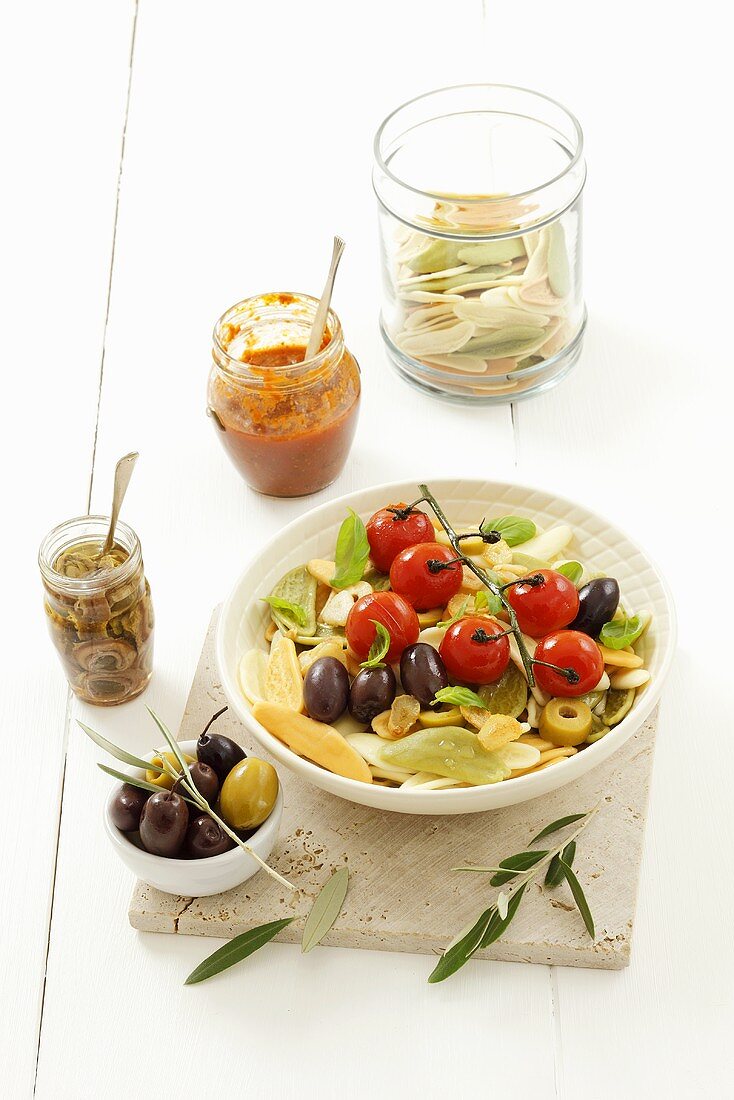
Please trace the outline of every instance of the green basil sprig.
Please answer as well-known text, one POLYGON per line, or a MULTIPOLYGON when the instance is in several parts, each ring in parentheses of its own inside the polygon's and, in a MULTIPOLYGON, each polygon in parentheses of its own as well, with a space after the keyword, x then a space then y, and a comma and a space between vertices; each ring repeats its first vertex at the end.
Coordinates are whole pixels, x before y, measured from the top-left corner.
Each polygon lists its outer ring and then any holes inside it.
POLYGON ((576 586, 578 586, 583 576, 583 566, 578 561, 572 560, 568 560, 553 567, 555 571, 565 576, 576 586))
POLYGON ((370 648, 367 659, 359 666, 364 669, 370 669, 380 667, 384 665, 384 660, 390 648, 391 642, 391 638, 389 632, 385 626, 377 620, 369 620, 374 624, 376 632, 375 638, 370 648))
POLYGON ((262 598, 271 607, 284 613, 292 618, 298 626, 305 627, 307 620, 307 615, 305 609, 300 605, 279 597, 270 595, 262 598))
POLYGON ((359 582, 362 578, 369 553, 369 544, 364 523, 351 508, 350 513, 341 525, 336 542, 335 560, 336 570, 330 586, 339 589, 343 589, 359 582))
POLYGON ((435 700, 438 702, 448 703, 459 706, 468 706, 477 707, 483 709, 488 709, 486 704, 475 692, 468 688, 459 686, 450 686, 436 691, 435 700))
POLYGON ((483 534, 493 531, 498 532, 510 547, 522 544, 535 536, 537 529, 533 521, 522 517, 512 516, 507 516, 489 521, 485 520, 479 529, 483 534))
POLYGON ((599 640, 602 645, 615 650, 620 650, 633 643, 641 636, 646 624, 638 615, 606 623, 602 628, 599 635, 599 640))

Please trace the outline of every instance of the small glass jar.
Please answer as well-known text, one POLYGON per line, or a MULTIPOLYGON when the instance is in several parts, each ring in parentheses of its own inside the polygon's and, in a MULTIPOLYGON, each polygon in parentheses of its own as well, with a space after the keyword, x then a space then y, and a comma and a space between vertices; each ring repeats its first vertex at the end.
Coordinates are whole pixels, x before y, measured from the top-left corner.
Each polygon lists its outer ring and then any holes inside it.
POLYGON ((330 310, 321 349, 312 359, 304 359, 318 300, 302 294, 276 293, 254 296, 233 306, 218 320, 213 333, 212 365, 208 387, 208 409, 225 450, 242 476, 256 491, 273 496, 292 497, 318 492, 335 480, 344 466, 356 428, 360 394, 360 374, 357 362, 345 346, 341 325, 335 313, 330 310))
POLYGON ((100 558, 109 525, 109 516, 90 515, 69 520, 55 528, 44 539, 39 552, 39 565, 45 592, 44 604, 49 630, 72 690, 82 700, 95 705, 110 706, 129 701, 141 693, 149 683, 152 672, 154 617, 149 584, 145 577, 140 543, 134 530, 118 520, 112 552, 100 558))
POLYGON ((383 123, 376 136, 373 181, 379 205, 383 282, 382 332, 389 358, 402 376, 425 391, 466 402, 497 403, 528 396, 555 384, 570 370, 580 354, 586 318, 581 286, 581 201, 586 172, 582 152, 582 132, 576 119, 561 105, 538 93, 508 86, 479 84, 446 88, 419 97, 398 108, 383 123))

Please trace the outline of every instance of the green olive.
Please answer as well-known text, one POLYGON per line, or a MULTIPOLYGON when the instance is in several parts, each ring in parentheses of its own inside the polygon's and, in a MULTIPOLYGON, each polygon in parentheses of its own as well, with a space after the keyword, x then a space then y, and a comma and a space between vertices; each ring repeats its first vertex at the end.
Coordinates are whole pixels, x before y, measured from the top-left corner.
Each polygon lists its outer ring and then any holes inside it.
MULTIPOLYGON (((162 788, 172 790, 175 781, 173 777, 166 772, 160 772, 156 770, 148 769, 145 776, 146 781, 162 788)), ((153 765, 162 766, 163 762, 162 756, 177 772, 181 770, 176 757, 171 751, 164 754, 159 754, 153 757, 151 761, 153 765)), ((184 757, 189 764, 194 763, 194 758, 184 753, 184 757)))
POLYGON ((259 758, 250 757, 235 765, 225 779, 220 792, 220 812, 226 823, 233 829, 239 831, 250 830, 262 824, 271 813, 277 797, 279 786, 277 773, 271 764, 259 758))
POLYGON ((592 713, 588 705, 579 698, 552 698, 543 710, 540 717, 539 731, 542 737, 560 747, 578 746, 585 741, 592 728, 592 713))

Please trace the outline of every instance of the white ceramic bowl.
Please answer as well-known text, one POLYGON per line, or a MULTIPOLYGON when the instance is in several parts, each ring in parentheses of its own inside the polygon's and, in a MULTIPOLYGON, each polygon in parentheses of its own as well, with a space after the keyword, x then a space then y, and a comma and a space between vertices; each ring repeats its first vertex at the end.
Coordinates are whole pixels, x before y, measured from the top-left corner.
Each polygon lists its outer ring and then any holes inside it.
MULTIPOLYGON (((104 809, 105 830, 118 856, 137 877, 166 893, 190 897, 208 896, 234 888, 253 876, 260 868, 257 860, 237 846, 221 855, 198 859, 180 859, 157 856, 139 848, 113 824, 110 815, 110 807, 115 794, 116 787, 107 799, 104 809)), ((282 789, 279 789, 275 806, 267 819, 246 842, 266 862, 277 839, 283 811, 282 789)), ((180 742, 181 750, 195 757, 196 740, 180 742)), ((144 777, 141 769, 127 768, 128 773, 139 778, 144 777)), ((146 754, 145 759, 152 759, 156 751, 146 754)))
POLYGON ((332 558, 338 529, 350 506, 365 520, 379 508, 396 501, 410 501, 421 496, 414 481, 397 482, 357 491, 307 512, 285 528, 256 554, 236 583, 222 609, 217 634, 217 662, 228 701, 250 733, 282 764, 324 790, 358 803, 386 810, 424 814, 453 814, 483 811, 527 801, 575 780, 614 753, 643 724, 658 700, 673 657, 676 633, 674 607, 668 586, 648 556, 622 531, 584 506, 533 488, 501 482, 431 479, 427 482, 450 520, 457 525, 476 523, 484 515, 520 514, 534 518, 543 529, 562 521, 574 526, 577 541, 567 555, 577 554, 590 567, 618 578, 625 603, 634 608, 651 610, 654 620, 640 643, 651 679, 627 716, 601 740, 552 768, 492 785, 434 791, 408 790, 371 785, 335 775, 292 752, 254 719, 238 684, 238 663, 245 650, 262 645, 269 612, 261 600, 286 571, 314 557, 332 558))

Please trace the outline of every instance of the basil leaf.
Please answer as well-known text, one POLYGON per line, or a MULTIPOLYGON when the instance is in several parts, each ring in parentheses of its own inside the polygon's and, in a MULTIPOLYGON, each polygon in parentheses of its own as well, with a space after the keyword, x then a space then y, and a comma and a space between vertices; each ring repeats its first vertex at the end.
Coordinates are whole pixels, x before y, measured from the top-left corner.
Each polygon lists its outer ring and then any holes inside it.
POLYGON ((391 638, 389 632, 383 624, 374 619, 370 621, 374 624, 376 632, 375 638, 370 648, 367 659, 361 663, 360 668, 367 669, 384 666, 384 660, 390 648, 391 642, 391 638))
POLYGON ((583 566, 578 561, 570 560, 561 563, 553 567, 555 571, 566 577, 577 587, 583 576, 583 566))
POLYGON ((231 940, 209 956, 191 972, 184 984, 189 985, 201 982, 227 969, 246 958, 272 939, 276 934, 293 921, 295 917, 288 917, 253 928, 231 940))
POLYGON ((314 902, 305 923, 302 939, 302 952, 306 953, 322 941, 335 922, 340 913, 347 890, 349 877, 347 867, 343 866, 333 873, 321 889, 314 902))
POLYGON ((560 861, 563 873, 569 885, 576 904, 581 914, 588 933, 593 940, 595 937, 595 930, 593 918, 583 890, 575 874, 572 870, 570 865, 561 857, 560 861))
POLYGON ((526 851, 501 860, 498 866, 504 870, 492 876, 490 882, 491 886, 500 886, 516 877, 517 873, 528 870, 548 855, 548 851, 526 851))
POLYGON ((474 596, 474 610, 479 611, 488 608, 489 604, 489 599, 486 590, 481 590, 474 596))
POLYGON ((488 709, 483 700, 474 692, 470 689, 459 686, 451 686, 440 689, 435 695, 435 701, 440 702, 449 703, 460 706, 468 706, 477 707, 483 709, 488 709))
POLYGON ((307 615, 305 609, 300 605, 279 597, 270 595, 262 598, 263 602, 267 602, 272 609, 284 612, 291 617, 298 626, 305 627, 307 620, 307 615))
POLYGON ((638 615, 605 623, 599 634, 599 642, 609 648, 616 650, 622 649, 631 644, 640 636, 646 624, 638 615))
POLYGON ((537 835, 533 837, 530 843, 535 843, 541 839, 572 824, 586 816, 586 813, 577 813, 560 818, 543 828, 537 835))
POLYGON ((525 518, 513 516, 506 516, 490 521, 484 521, 479 529, 483 534, 495 531, 499 533, 507 544, 511 547, 522 544, 535 536, 537 529, 533 521, 525 518))
POLYGON ((576 850, 576 842, 572 841, 564 848, 562 853, 554 856, 549 865, 544 882, 546 886, 553 887, 557 887, 563 880, 564 874, 561 857, 569 867, 572 865, 576 850))
POLYGON ((350 515, 342 522, 337 539, 335 555, 336 570, 331 582, 332 587, 341 589, 357 583, 362 579, 365 564, 369 555, 369 544, 364 523, 351 508, 350 515))

